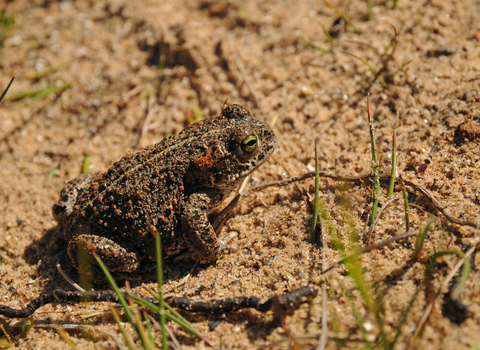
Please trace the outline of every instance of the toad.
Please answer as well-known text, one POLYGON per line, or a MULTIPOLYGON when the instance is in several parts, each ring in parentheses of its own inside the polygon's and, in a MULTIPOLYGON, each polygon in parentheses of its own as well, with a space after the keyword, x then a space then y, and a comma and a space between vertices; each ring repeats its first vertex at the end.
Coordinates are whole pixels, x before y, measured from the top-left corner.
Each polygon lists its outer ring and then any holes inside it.
POLYGON ((112 273, 130 274, 136 271, 142 263, 155 261, 155 234, 160 233, 162 246, 162 256, 167 259, 187 248, 193 259, 201 263, 213 262, 218 255, 219 245, 215 232, 208 218, 210 212, 224 200, 242 181, 245 177, 260 166, 270 157, 275 147, 275 135, 269 126, 253 118, 245 108, 234 104, 226 107, 220 116, 210 118, 191 124, 176 136, 171 136, 144 150, 125 157, 112 165, 107 171, 94 174, 84 174, 69 182, 61 192, 59 201, 53 206, 54 218, 64 230, 64 235, 68 243, 68 253, 77 268, 81 268, 78 259, 80 250, 91 256, 94 249, 112 273))

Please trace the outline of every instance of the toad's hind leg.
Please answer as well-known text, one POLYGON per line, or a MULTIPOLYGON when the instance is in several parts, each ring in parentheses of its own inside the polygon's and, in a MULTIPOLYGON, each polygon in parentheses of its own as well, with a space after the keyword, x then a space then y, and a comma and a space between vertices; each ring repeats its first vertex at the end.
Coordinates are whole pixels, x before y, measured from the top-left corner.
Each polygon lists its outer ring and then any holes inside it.
POLYGON ((140 264, 136 253, 126 249, 114 241, 108 238, 96 235, 87 234, 83 234, 77 236, 70 240, 68 247, 68 253, 74 264, 77 269, 80 270, 88 269, 90 264, 95 261, 92 252, 93 250, 100 257, 110 272, 123 272, 128 273, 132 272, 138 268, 140 264))
POLYGON ((210 199, 206 193, 194 193, 188 197, 188 199, 184 201, 181 214, 181 232, 186 245, 190 252, 192 258, 201 263, 207 263, 215 260, 217 256, 219 246, 215 232, 208 219, 208 215, 210 199))

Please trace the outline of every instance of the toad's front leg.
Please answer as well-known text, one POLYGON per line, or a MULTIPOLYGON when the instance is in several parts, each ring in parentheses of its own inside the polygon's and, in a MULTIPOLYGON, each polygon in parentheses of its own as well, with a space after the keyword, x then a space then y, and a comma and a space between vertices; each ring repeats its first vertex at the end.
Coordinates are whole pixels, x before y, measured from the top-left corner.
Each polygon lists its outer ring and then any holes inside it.
POLYGON ((215 232, 211 224, 208 219, 208 215, 210 207, 210 199, 206 193, 192 193, 183 203, 181 215, 181 232, 186 246, 189 250, 192 258, 201 263, 213 262, 217 257, 219 246, 215 232))
POLYGON ((115 272, 130 273, 136 270, 140 264, 137 252, 131 250, 127 250, 124 246, 108 238, 102 236, 91 234, 82 234, 72 238, 69 242, 68 247, 68 253, 73 262, 75 267, 80 271, 91 268, 88 265, 95 261, 93 257, 93 250, 100 257, 107 267, 110 272, 115 272))

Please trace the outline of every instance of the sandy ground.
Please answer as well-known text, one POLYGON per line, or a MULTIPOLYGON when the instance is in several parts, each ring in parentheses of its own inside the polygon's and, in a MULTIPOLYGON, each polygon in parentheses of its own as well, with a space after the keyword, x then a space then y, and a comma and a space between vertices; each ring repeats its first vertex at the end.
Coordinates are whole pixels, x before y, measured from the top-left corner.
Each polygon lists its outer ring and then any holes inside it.
MULTIPOLYGON (((244 105, 258 118, 270 124, 277 134, 278 146, 271 159, 252 176, 248 187, 309 172, 314 164, 314 139, 319 139, 320 168, 338 174, 357 176, 369 172, 372 164, 366 113, 366 94, 370 92, 378 146, 382 156, 381 171, 388 173, 393 130, 397 113, 398 173, 428 189, 456 218, 480 222, 479 150, 480 132, 480 2, 472 0, 399 1, 394 10, 390 1, 373 0, 372 20, 368 22, 366 1, 334 1, 352 20, 360 33, 347 26, 324 1, 132 1, 112 0, 84 1, 17 0, 0 5, 16 22, 0 52, 0 88, 5 87, 12 76, 17 77, 8 95, 71 82, 71 87, 36 102, 4 101, 0 109, 0 303, 21 309, 35 297, 59 287, 71 289, 54 267, 58 259, 74 279, 78 278, 66 255, 66 247, 50 211, 64 183, 80 174, 85 156, 90 156, 90 173, 103 170, 128 152, 139 150, 179 131, 198 116, 208 117, 219 113, 225 100, 244 105), (394 56, 382 55, 394 36, 394 27, 398 34, 394 56), (38 78, 31 75, 52 67, 60 68, 38 78), (330 45, 321 26, 331 33, 336 47, 330 45)), ((200 300, 253 294, 265 298, 305 285, 321 285, 322 248, 308 243, 312 220, 313 179, 256 193, 240 203, 220 234, 224 236, 234 232, 233 251, 220 257, 215 264, 194 267, 190 260, 165 262, 165 293, 200 300), (192 277, 179 286, 178 282, 190 272, 192 277)), ((256 349, 271 343, 273 348, 289 348, 289 336, 309 336, 297 344, 306 349, 316 347, 321 329, 321 293, 286 319, 285 328, 277 315, 246 311, 217 316, 184 315, 220 349, 256 349), (212 332, 207 324, 221 321, 212 332)), ((477 258, 461 299, 472 313, 462 324, 454 324, 442 309, 444 288, 437 298, 427 324, 416 339, 411 339, 427 303, 423 290, 406 321, 397 349, 467 349, 480 347, 480 275, 477 258)), ((414 237, 363 256, 366 278, 378 285, 383 295, 383 319, 388 332, 394 331, 424 272, 425 262, 409 263, 414 247, 414 237)), ((334 339, 349 339, 346 348, 361 348, 362 334, 345 291, 351 291, 371 341, 379 340, 375 321, 365 309, 343 266, 327 274, 327 319, 329 331, 328 349, 338 348, 334 339)), ((466 250, 478 236, 478 229, 450 223, 421 194, 409 188, 412 229, 424 225, 430 213, 436 216, 422 256, 446 249, 466 250)), ((372 196, 365 186, 356 185, 346 189, 339 183, 323 178, 320 183, 321 196, 341 233, 352 225, 361 233, 370 210, 372 196), (347 210, 340 198, 349 199, 347 210)), ((89 324, 120 335, 106 303, 77 305, 59 304, 45 306, 35 313, 35 319, 82 322, 84 315, 98 315, 88 319, 89 324)), ((406 231, 402 203, 399 199, 385 210, 370 242, 379 242, 406 231)), ((11 340, 18 349, 70 348, 53 329, 31 329, 26 338, 11 340)), ((117 347, 111 337, 98 333, 69 332, 79 349, 108 349, 117 347)), ((435 271, 431 288, 435 294, 458 259, 450 256, 442 258, 435 271)), ((183 349, 206 348, 205 344, 172 325, 183 349)), ((327 235, 326 267, 339 259, 327 235)), ((145 286, 154 289, 153 279, 143 275, 145 286)), ((385 185, 380 192, 380 204, 387 203, 385 185)))

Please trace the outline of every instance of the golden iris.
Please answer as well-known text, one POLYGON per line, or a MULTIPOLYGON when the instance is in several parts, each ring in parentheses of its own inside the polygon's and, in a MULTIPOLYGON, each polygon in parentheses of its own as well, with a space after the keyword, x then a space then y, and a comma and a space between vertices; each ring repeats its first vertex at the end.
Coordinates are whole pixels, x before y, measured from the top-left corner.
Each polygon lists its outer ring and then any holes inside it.
POLYGON ((257 137, 255 134, 251 134, 243 139, 241 142, 240 147, 242 152, 247 153, 251 153, 255 151, 257 147, 257 137))

